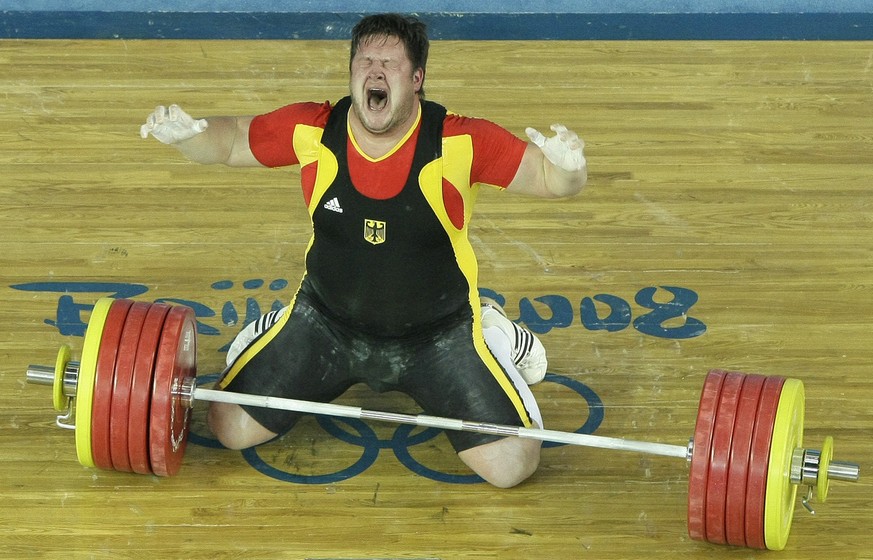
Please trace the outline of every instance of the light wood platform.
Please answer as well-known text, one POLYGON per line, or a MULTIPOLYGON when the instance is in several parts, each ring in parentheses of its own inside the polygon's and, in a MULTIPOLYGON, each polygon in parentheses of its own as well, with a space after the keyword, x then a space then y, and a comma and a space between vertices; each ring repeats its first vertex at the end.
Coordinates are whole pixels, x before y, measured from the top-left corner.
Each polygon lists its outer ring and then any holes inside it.
MULTIPOLYGON (((166 298, 200 304, 200 373, 218 373, 226 346, 248 314, 288 299, 299 278, 309 227, 294 171, 236 170, 185 163, 172 148, 138 138, 138 126, 155 104, 178 103, 198 115, 259 113, 296 100, 336 100, 347 92, 345 42, 110 42, 0 41, 0 325, 0 556, 7 558, 600 558, 873 558, 871 332, 873 309, 873 45, 866 43, 434 42, 427 78, 427 95, 459 113, 489 118, 522 135, 525 127, 564 122, 586 139, 591 178, 586 193, 568 202, 542 202, 483 191, 472 230, 480 255, 482 285, 505 296, 510 317, 519 317, 520 302, 548 296, 572 309, 571 323, 543 334, 553 374, 588 387, 602 400, 604 417, 597 434, 684 445, 692 434, 699 392, 705 373, 714 367, 797 377, 807 385, 806 441, 815 448, 828 433, 836 437, 836 457, 861 463, 862 482, 835 485, 814 518, 798 507, 787 551, 773 554, 690 541, 686 531, 687 467, 685 461, 576 447, 547 449, 535 478, 513 490, 435 481, 406 469, 385 442, 372 466, 348 480, 310 485, 281 481, 257 472, 239 453, 191 443, 180 475, 167 479, 85 469, 77 464, 72 433, 55 427, 49 388, 24 384, 28 363, 52 364, 58 345, 70 342, 78 355, 83 340, 54 327, 62 294, 48 289, 86 288, 63 302, 86 305, 107 294, 96 282, 143 286, 138 300, 166 298), (651 311, 634 299, 645 287, 681 288, 700 297, 686 315, 705 324, 705 334, 679 340, 634 329, 592 331, 579 319, 582 299, 605 293, 628 303, 634 320, 651 311)), ((337 440, 312 420, 257 453, 277 469, 305 477, 343 471, 361 459, 362 447, 337 440)), ((587 401, 563 385, 549 381, 535 388, 549 428, 574 431, 588 419, 587 401)), ((443 436, 407 449, 420 464, 443 473, 465 474, 443 436)), ((368 408, 415 412, 406 397, 354 390, 342 400, 368 408)), ((204 439, 204 405, 194 409, 194 432, 204 439)), ((373 424, 376 437, 389 441, 397 427, 373 424)), ((685 324, 681 317, 662 324, 673 333, 685 324)), ((654 300, 668 303, 673 295, 658 288, 654 300)), ((549 306, 535 301, 532 308, 549 319, 549 306)))

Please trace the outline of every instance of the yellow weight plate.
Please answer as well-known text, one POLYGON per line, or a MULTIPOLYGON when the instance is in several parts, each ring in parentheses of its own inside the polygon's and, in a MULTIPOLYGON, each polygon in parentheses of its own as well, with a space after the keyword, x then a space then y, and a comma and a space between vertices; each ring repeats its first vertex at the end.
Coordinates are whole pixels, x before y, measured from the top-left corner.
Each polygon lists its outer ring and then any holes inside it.
POLYGON ((833 456, 833 447, 834 441, 832 436, 826 436, 820 455, 816 485, 818 502, 823 504, 826 500, 829 488, 829 479, 827 473, 828 468, 833 456))
POLYGON ((766 548, 772 550, 781 550, 786 546, 794 511, 797 486, 790 481, 790 470, 794 450, 802 447, 805 398, 803 383, 795 379, 786 379, 781 392, 773 429, 766 487, 764 529, 766 548))
POLYGON ((97 358, 104 325, 111 305, 115 300, 108 298, 101 298, 96 302, 90 317, 84 340, 76 389, 75 424, 75 435, 77 456, 80 463, 88 467, 95 467, 91 449, 91 419, 97 358))
POLYGON ((65 344, 61 346, 57 355, 54 373, 53 388, 53 406, 56 411, 62 412, 66 409, 67 399, 64 394, 63 387, 63 382, 64 372, 67 364, 71 358, 71 347, 65 344))

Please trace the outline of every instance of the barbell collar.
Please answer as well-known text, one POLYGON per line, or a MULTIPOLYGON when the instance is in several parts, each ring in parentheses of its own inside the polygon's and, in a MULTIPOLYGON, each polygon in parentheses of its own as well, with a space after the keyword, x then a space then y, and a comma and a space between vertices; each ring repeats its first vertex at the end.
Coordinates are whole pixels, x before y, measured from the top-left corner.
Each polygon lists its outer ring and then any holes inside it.
MULTIPOLYGON (((790 475, 791 484, 801 485, 800 484, 816 487, 818 478, 821 452, 819 450, 798 448, 793 453, 790 475)), ((826 471, 828 480, 837 480, 847 482, 857 482, 860 478, 860 465, 856 463, 843 461, 830 461, 826 471)))
MULTIPOLYGON (((41 385, 53 385, 55 381, 55 369, 49 366, 30 364, 26 372, 26 380, 28 383, 41 385)), ((76 361, 70 361, 65 364, 62 380, 62 383, 64 396, 71 398, 76 396, 77 385, 80 366, 80 362, 76 361)))

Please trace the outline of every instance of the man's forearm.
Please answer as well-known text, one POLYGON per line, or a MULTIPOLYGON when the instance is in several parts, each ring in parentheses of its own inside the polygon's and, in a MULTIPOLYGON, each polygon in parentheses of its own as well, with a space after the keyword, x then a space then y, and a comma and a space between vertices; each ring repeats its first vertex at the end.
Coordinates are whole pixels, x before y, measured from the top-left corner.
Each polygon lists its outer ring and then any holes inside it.
POLYGON ((227 164, 232 154, 238 131, 237 117, 207 117, 208 127, 202 132, 190 138, 171 144, 177 149, 188 159, 194 162, 204 164, 227 164))
POLYGON ((543 158, 544 172, 544 180, 547 190, 556 197, 560 198, 569 197, 578 194, 583 188, 587 182, 587 164, 583 163, 582 169, 570 171, 561 168, 550 162, 547 158, 543 158))

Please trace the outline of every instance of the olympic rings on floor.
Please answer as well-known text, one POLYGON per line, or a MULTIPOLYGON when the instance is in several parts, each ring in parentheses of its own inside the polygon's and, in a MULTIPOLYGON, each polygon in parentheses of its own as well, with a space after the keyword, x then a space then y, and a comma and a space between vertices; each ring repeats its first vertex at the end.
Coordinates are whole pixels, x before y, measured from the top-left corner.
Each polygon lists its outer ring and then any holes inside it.
MULTIPOLYGON (((414 457, 411 448, 429 442, 443 431, 435 428, 421 428, 409 425, 398 425, 389 439, 381 439, 367 423, 357 419, 316 416, 316 422, 321 429, 334 438, 347 444, 363 448, 361 455, 353 464, 330 473, 308 474, 287 471, 264 458, 263 446, 251 448, 241 451, 243 458, 257 471, 276 480, 297 484, 328 484, 350 479, 363 473, 375 463, 383 449, 390 449, 401 464, 415 474, 439 482, 454 484, 476 484, 484 481, 476 474, 457 474, 441 471, 426 465, 414 457), (343 428, 340 424, 349 427, 354 433, 343 428)), ((543 383, 556 383, 573 391, 583 399, 587 408, 587 417, 575 433, 593 434, 604 419, 604 405, 599 396, 587 385, 565 376, 548 373, 543 383)), ((222 448, 221 444, 212 437, 198 434, 192 429, 189 433, 188 444, 212 448, 222 448)), ((197 386, 214 383, 218 379, 218 374, 197 376, 197 386)), ((543 448, 561 447, 567 444, 544 441, 543 448)))

